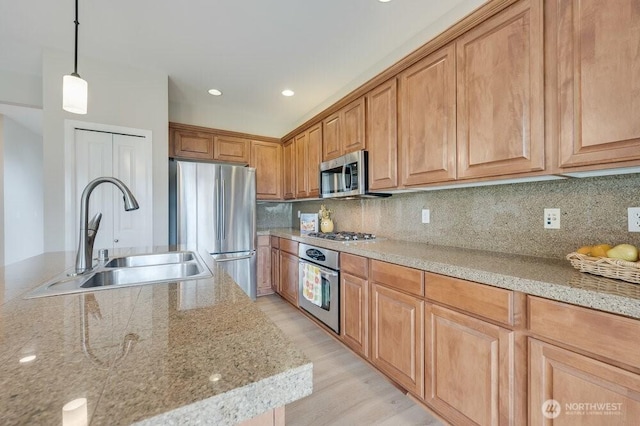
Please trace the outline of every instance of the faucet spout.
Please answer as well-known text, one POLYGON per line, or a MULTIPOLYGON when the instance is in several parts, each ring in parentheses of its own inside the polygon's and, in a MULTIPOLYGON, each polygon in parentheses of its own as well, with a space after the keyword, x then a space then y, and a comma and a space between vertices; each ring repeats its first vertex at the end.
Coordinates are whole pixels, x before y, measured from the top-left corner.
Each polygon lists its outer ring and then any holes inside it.
POLYGON ((112 183, 122 192, 123 196, 125 211, 135 210, 139 208, 137 201, 127 186, 121 180, 111 177, 99 177, 88 183, 84 189, 81 198, 80 227, 79 244, 76 259, 76 265, 75 270, 76 274, 84 274, 90 272, 93 268, 92 259, 93 245, 100 219, 94 219, 90 225, 88 218, 89 202, 91 193, 100 183, 112 183))

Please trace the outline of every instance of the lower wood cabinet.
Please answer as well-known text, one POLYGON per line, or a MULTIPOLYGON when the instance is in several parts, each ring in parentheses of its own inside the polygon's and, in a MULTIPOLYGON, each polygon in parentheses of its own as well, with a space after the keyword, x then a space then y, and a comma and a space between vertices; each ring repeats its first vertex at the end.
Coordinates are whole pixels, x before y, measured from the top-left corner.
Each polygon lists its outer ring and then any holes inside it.
POLYGON ((515 348, 514 331, 507 329, 427 302, 425 312, 425 401, 452 423, 458 425, 472 425, 523 424, 516 420, 515 405, 515 348))
POLYGON ((424 315, 424 301, 414 297, 372 282, 370 285, 371 297, 370 311, 371 315, 371 351, 370 360, 379 369, 414 395, 422 398, 424 394, 424 337, 423 333, 424 315))
POLYGON ((298 305, 298 257, 282 250, 280 250, 280 274, 281 296, 297 307, 298 305))
POLYGON ((640 420, 640 375, 544 342, 531 338, 529 342, 530 385, 529 390, 529 425, 548 425, 552 419, 554 425, 637 425, 640 420))
POLYGON ((369 356, 369 333, 368 320, 369 316, 368 301, 368 280, 346 273, 341 273, 340 296, 340 309, 341 315, 340 336, 344 343, 356 352, 366 358, 369 356))
POLYGON ((271 254, 270 243, 270 236, 258 236, 257 255, 257 296, 260 296, 273 293, 271 281, 271 262, 270 258, 271 254))
POLYGON ((280 276, 280 268, 279 257, 280 253, 279 249, 272 246, 270 250, 271 252, 271 256, 270 260, 271 264, 271 285, 273 291, 279 294, 281 293, 280 276))

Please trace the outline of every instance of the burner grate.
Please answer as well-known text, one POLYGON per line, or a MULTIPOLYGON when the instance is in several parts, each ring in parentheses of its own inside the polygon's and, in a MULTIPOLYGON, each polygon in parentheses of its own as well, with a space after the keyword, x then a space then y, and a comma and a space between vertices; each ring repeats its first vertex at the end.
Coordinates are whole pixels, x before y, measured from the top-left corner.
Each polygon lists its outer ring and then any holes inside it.
POLYGON ((338 241, 353 241, 368 240, 372 240, 376 238, 375 234, 359 232, 343 231, 338 232, 324 233, 312 232, 306 235, 312 237, 338 241))

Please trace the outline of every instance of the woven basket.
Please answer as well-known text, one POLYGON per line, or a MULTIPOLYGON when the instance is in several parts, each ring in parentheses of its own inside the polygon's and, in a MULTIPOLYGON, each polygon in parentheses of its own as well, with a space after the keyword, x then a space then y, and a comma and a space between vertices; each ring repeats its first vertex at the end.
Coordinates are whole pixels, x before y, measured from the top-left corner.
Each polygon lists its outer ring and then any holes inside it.
POLYGON ((597 275, 622 280, 633 283, 640 284, 640 262, 630 262, 618 259, 608 258, 605 257, 601 258, 592 257, 574 252, 567 255, 566 257, 571 263, 574 268, 582 272, 586 272, 597 275))

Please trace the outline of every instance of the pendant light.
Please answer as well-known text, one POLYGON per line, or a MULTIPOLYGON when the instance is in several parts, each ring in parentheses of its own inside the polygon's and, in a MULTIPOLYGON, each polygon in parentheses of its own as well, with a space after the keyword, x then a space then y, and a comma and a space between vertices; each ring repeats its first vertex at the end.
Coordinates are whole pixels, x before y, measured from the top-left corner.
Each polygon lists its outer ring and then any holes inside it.
POLYGON ((81 78, 77 72, 78 52, 78 28, 79 24, 78 17, 78 0, 75 0, 75 40, 74 63, 74 71, 72 74, 63 76, 63 109, 69 112, 77 114, 87 114, 88 85, 87 82, 81 78))

